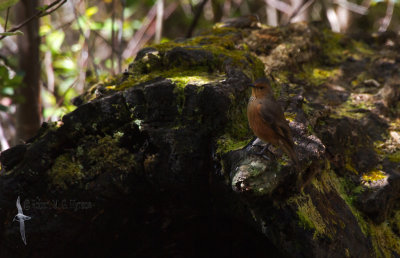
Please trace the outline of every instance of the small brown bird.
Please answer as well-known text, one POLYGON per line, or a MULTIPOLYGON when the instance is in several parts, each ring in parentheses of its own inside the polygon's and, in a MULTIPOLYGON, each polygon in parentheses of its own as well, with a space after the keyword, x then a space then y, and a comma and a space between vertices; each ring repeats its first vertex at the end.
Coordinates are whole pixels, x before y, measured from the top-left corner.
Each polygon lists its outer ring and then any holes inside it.
POLYGON ((298 158, 294 150, 294 142, 293 142, 291 130, 284 116, 281 105, 275 100, 269 81, 265 78, 262 78, 255 81, 255 83, 250 85, 252 88, 252 94, 249 100, 247 111, 247 113, 249 124, 255 135, 265 143, 270 143, 283 149, 291 159, 297 167, 298 165, 298 158))

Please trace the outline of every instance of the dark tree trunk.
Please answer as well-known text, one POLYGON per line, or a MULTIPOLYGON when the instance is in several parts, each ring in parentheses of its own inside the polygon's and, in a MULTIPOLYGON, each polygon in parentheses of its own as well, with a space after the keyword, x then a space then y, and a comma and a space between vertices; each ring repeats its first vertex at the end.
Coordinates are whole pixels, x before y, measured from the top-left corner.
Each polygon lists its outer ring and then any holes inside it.
MULTIPOLYGON (((18 37, 18 47, 19 69, 24 72, 24 77, 23 84, 19 89, 18 95, 22 96, 22 102, 18 104, 16 116, 17 126, 17 137, 15 141, 26 140, 34 135, 40 127, 41 119, 40 90, 39 78, 40 74, 39 51, 40 38, 38 33, 39 25, 39 19, 34 19, 21 29, 24 35, 18 37)), ((16 19, 17 23, 20 23, 32 16, 37 10, 38 4, 38 0, 21 0, 16 6, 16 19)))

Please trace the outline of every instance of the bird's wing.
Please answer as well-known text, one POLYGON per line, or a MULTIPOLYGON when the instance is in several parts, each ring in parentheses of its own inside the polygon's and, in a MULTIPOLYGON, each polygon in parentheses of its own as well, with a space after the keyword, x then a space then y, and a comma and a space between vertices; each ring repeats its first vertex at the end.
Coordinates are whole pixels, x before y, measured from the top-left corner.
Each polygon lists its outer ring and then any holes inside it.
POLYGON ((23 241, 25 245, 27 245, 25 233, 25 229, 24 220, 20 220, 19 223, 20 221, 20 232, 22 240, 23 241))
POLYGON ((18 213, 23 213, 22 210, 22 208, 20 202, 20 197, 18 196, 16 204, 18 211, 18 213))
POLYGON ((278 102, 274 99, 270 99, 268 102, 264 102, 263 105, 260 106, 259 111, 262 118, 267 124, 269 124, 276 134, 277 133, 282 138, 289 137, 290 134, 291 136, 290 130, 285 119, 283 112, 278 102))

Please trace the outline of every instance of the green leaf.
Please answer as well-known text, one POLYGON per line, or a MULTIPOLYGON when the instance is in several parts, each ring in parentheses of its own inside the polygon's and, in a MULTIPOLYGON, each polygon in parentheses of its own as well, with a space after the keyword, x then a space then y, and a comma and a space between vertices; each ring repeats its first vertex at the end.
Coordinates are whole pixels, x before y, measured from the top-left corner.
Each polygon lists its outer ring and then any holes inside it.
POLYGON ((45 34, 50 33, 51 29, 50 25, 46 24, 42 25, 41 24, 39 31, 39 35, 42 36, 47 35, 45 34))
POLYGON ((86 13, 85 11, 87 17, 90 17, 98 12, 98 7, 96 6, 92 6, 94 7, 88 7, 90 8, 86 9, 86 13))
POLYGON ((24 35, 24 34, 23 32, 18 30, 19 31, 11 32, 4 32, 0 33, 0 35, 9 36, 20 35, 24 35))
POLYGON ((58 52, 64 40, 65 36, 64 32, 60 30, 58 30, 49 34, 46 38, 46 43, 50 48, 52 52, 58 52))
POLYGON ((74 70, 76 69, 76 65, 71 59, 67 58, 61 58, 59 59, 54 61, 53 63, 53 67, 55 68, 67 70, 74 70))
POLYGON ((0 11, 4 10, 16 4, 19 0, 0 0, 0 11))

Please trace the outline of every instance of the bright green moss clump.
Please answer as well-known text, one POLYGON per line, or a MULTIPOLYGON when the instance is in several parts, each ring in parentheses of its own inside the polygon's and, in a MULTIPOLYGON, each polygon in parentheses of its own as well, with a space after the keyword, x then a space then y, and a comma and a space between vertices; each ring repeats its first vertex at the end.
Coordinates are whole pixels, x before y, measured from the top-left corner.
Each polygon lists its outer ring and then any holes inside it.
POLYGON ((253 56, 247 51, 236 49, 235 40, 237 41, 240 30, 234 33, 230 31, 224 35, 208 35, 200 36, 180 41, 171 41, 154 45, 149 45, 143 55, 131 64, 129 70, 129 75, 119 75, 110 83, 105 87, 109 90, 121 90, 158 77, 169 79, 181 87, 191 83, 200 85, 221 80, 225 77, 228 67, 233 67, 240 70, 250 78, 253 79, 263 76, 264 72, 264 65, 259 59, 253 56))

